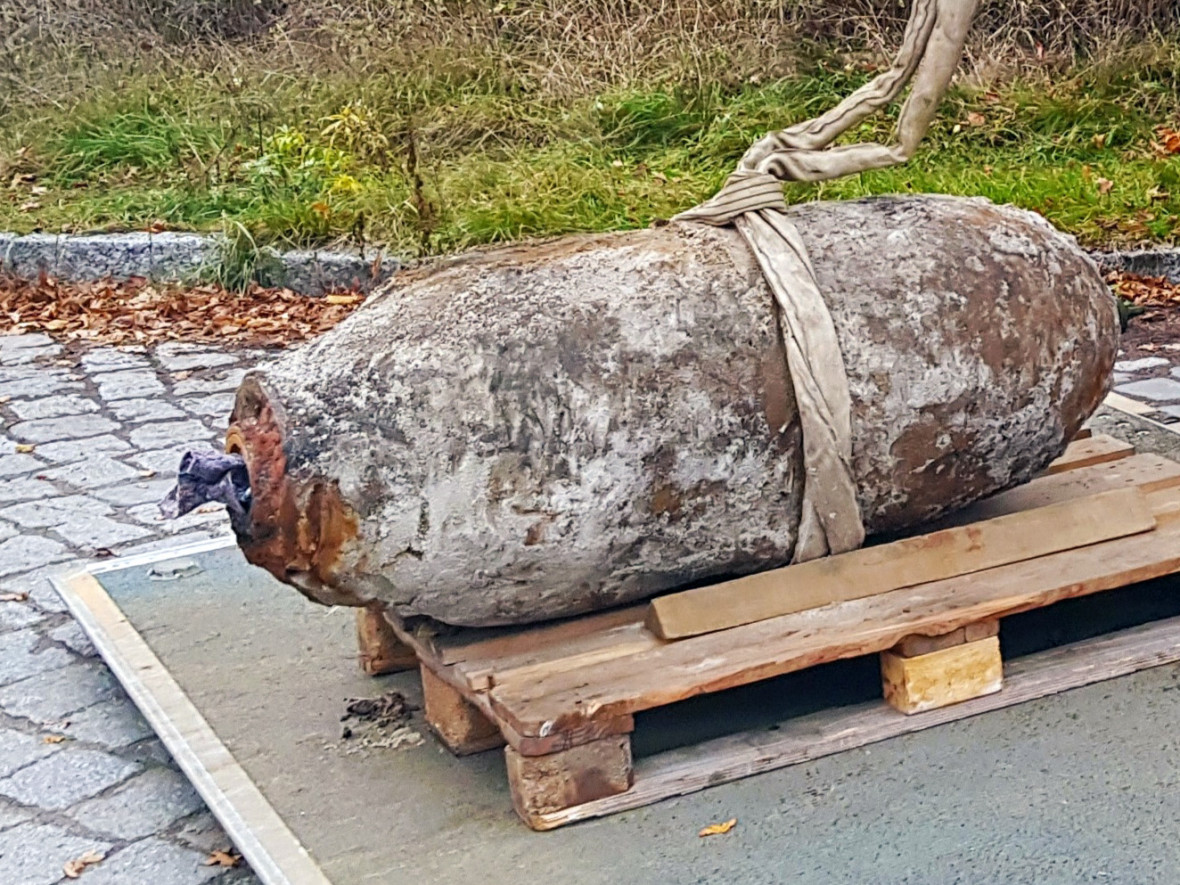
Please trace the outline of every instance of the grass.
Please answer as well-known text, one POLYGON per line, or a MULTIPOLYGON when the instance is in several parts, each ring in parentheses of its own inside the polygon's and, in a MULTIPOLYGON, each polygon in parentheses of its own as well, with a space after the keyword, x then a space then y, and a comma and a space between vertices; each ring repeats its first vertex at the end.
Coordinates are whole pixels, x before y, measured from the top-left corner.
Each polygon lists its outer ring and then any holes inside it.
MULTIPOLYGON (((392 4, 369 3, 370 30, 333 31, 330 23, 202 49, 153 43, 153 50, 108 51, 104 68, 63 37, 35 62, 0 58, 0 79, 26 83, 35 63, 55 93, 26 88, 19 101, 0 101, 0 175, 12 184, 0 199, 0 230, 227 229, 238 243, 316 246, 344 241, 382 244, 402 255, 434 254, 531 236, 640 227, 693 205, 712 194, 750 142, 766 131, 823 111, 868 78, 885 55, 855 39, 796 40, 792 53, 734 30, 730 47, 709 36, 709 22, 663 33, 652 23, 606 51, 583 33, 576 44, 562 43, 525 14, 467 20, 457 14, 411 22, 382 19, 392 4)), ((1180 243, 1180 156, 1161 149, 1160 127, 1180 129, 1180 38, 1152 31, 1147 38, 1048 58, 1014 44, 984 63, 977 47, 973 64, 947 101, 921 153, 908 165, 818 185, 788 185, 790 201, 912 192, 978 195, 1036 210, 1089 245, 1180 243)), ((865 123, 852 139, 888 139, 889 118, 865 123)))

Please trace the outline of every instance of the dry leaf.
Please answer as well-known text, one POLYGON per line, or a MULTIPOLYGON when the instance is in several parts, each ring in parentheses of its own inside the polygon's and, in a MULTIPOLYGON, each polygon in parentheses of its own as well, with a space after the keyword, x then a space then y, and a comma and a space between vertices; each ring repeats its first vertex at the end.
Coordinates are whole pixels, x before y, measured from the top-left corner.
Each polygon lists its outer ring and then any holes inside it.
POLYGON ((79 878, 86 867, 100 863, 104 859, 105 855, 96 851, 87 851, 78 858, 68 861, 63 867, 63 872, 66 877, 73 879, 79 878))
POLYGON ((1165 126, 1161 126, 1157 128, 1156 133, 1160 140, 1159 147, 1162 153, 1173 154, 1180 154, 1180 133, 1165 126))
POLYGON ((351 305, 359 303, 363 300, 363 296, 354 294, 328 294, 325 298, 326 303, 334 305, 351 305))
POLYGON ((19 209, 23 212, 30 212, 42 208, 41 203, 35 200, 30 200, 20 205, 19 209))
POLYGON ((6 593, 0 594, 0 602, 26 602, 30 595, 26 592, 16 592, 14 593, 6 593))
POLYGON ((1113 187, 1113 183, 1111 180, 1104 178, 1099 178, 1096 183, 1099 194, 1109 194, 1113 187))
POLYGON ((139 472, 139 476, 143 478, 150 478, 155 476, 157 472, 154 470, 146 469, 139 472))
POLYGON ((974 111, 968 113, 966 119, 968 125, 975 127, 986 125, 986 117, 982 114, 974 111))
POLYGON ((702 829, 698 835, 701 837, 727 833, 735 827, 737 822, 737 818, 732 818, 724 822, 710 825, 702 829))
POLYGON ((239 854, 218 850, 214 850, 204 861, 204 866, 220 866, 226 868, 230 868, 238 866, 242 859, 239 854))
POLYGON ((14 450, 18 453, 25 453, 25 454, 34 452, 36 447, 34 444, 17 444, 14 450))
POLYGON ((66 736, 54 734, 53 735, 49 735, 43 738, 43 743, 50 744, 56 744, 61 743, 67 740, 66 736))

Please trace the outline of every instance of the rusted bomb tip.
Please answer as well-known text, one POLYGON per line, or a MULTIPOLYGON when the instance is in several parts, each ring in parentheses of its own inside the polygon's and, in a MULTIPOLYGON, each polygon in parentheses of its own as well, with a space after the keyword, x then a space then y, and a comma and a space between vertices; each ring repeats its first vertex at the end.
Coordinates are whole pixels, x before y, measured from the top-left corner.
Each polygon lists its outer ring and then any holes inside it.
POLYGON ((335 484, 316 478, 304 481, 289 476, 284 445, 285 412, 256 373, 249 374, 239 387, 226 438, 226 451, 242 455, 250 480, 252 503, 246 523, 234 528, 238 543, 249 562, 267 570, 278 579, 294 586, 312 600, 329 605, 358 605, 364 602, 336 585, 336 569, 344 544, 357 535, 357 520, 350 507, 343 501, 335 484))

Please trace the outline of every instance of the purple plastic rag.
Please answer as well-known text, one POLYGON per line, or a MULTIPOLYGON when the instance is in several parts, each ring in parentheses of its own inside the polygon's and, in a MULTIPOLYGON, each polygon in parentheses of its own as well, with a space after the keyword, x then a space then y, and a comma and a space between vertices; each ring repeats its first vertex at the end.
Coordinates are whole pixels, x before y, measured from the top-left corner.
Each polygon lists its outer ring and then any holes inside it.
POLYGON ((225 504, 235 529, 246 524, 251 502, 251 491, 248 473, 243 458, 236 454, 227 454, 215 451, 189 451, 183 455, 178 471, 177 484, 158 505, 165 517, 175 519, 208 502, 220 502, 225 504))

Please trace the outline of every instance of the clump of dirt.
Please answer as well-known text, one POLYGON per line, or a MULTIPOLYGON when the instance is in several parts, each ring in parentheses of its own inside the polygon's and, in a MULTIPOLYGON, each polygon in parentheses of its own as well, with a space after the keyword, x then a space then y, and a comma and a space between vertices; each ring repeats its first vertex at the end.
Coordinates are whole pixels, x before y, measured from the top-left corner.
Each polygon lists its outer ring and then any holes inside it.
POLYGON ((396 749, 403 746, 419 746, 423 741, 421 735, 410 726, 411 714, 419 708, 407 700, 401 692, 393 690, 374 698, 347 698, 345 711, 340 720, 342 724, 341 743, 330 746, 350 754, 365 749, 396 749))
POLYGON ((407 721, 411 713, 418 708, 410 703, 399 691, 391 691, 376 698, 348 699, 345 712, 340 721, 346 723, 351 719, 359 723, 372 723, 381 728, 395 727, 407 721))

